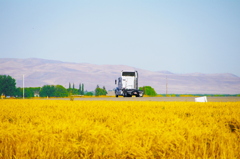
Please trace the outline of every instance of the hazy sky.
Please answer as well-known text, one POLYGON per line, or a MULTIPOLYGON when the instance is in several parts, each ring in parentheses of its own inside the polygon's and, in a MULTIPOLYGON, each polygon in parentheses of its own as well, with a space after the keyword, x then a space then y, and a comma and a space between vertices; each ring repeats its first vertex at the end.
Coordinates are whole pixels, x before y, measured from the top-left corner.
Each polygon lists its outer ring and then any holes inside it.
POLYGON ((49 0, 0 0, 0 58, 39 58, 64 61, 65 62, 87 63, 98 64, 121 64, 154 71, 168 70, 174 73, 192 73, 196 72, 207 73, 232 73, 240 77, 240 0, 171 0, 103 0, 79 0, 71 1, 57 0, 53 1, 49 0))

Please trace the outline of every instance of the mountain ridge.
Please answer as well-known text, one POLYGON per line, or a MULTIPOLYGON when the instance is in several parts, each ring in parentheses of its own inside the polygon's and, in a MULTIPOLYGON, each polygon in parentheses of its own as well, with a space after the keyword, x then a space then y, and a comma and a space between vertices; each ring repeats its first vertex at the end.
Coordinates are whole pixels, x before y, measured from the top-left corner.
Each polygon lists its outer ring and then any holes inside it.
POLYGON ((101 65, 85 63, 76 63, 34 58, 23 59, 11 58, 0 58, 0 75, 4 74, 9 75, 16 79, 17 85, 18 87, 22 87, 22 78, 24 73, 25 81, 25 87, 40 87, 47 84, 55 85, 60 84, 67 88, 68 88, 69 83, 74 83, 75 87, 84 82, 86 90, 91 91, 95 89, 98 84, 101 87, 105 86, 109 90, 113 90, 116 86, 114 82, 120 75, 121 70, 137 70, 139 73, 139 86, 143 86, 148 85, 153 87, 160 94, 166 93, 166 83, 168 84, 168 88, 167 92, 170 94, 236 94, 240 93, 240 77, 230 73, 207 74, 199 73, 178 74, 167 71, 151 71, 137 68, 125 65, 101 65))

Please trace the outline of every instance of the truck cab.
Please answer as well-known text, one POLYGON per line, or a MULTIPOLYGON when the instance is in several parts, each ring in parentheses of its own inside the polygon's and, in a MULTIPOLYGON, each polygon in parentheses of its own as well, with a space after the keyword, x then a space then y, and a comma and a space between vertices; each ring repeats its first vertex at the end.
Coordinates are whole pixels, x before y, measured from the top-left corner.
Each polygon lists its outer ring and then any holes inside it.
POLYGON ((142 97, 143 95, 143 91, 138 90, 138 72, 136 71, 121 71, 121 75, 116 81, 115 79, 115 84, 117 84, 117 86, 115 90, 115 94, 117 98, 119 96, 130 97, 134 96, 138 97, 142 97))

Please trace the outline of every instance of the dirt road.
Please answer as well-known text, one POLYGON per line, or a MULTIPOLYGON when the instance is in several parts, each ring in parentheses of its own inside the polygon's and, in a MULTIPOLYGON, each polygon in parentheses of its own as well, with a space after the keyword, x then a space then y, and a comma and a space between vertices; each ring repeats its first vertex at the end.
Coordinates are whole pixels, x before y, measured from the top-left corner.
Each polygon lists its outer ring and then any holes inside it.
MULTIPOLYGON (((91 101, 163 101, 167 102, 180 101, 194 102, 195 101, 195 97, 137 97, 117 97, 119 98, 113 97, 78 97, 79 98, 74 98, 74 100, 91 101)), ((208 102, 240 102, 240 97, 207 97, 208 102)), ((70 98, 50 98, 47 100, 70 100, 70 98)))

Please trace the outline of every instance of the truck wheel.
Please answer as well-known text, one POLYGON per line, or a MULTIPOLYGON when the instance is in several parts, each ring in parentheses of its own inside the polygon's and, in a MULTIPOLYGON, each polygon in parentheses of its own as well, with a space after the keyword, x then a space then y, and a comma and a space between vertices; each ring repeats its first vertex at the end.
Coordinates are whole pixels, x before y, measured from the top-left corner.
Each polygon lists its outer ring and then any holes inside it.
POLYGON ((118 95, 115 96, 118 97, 118 95))

